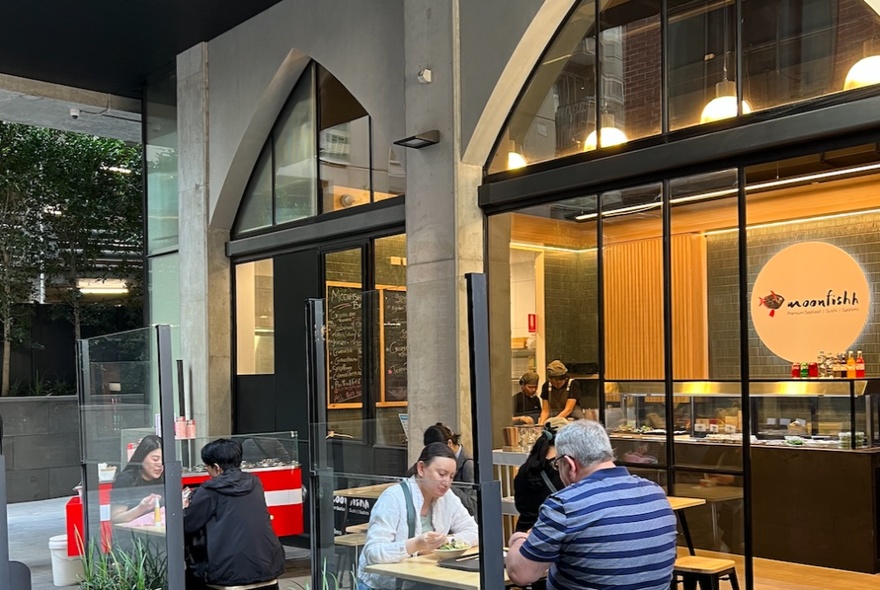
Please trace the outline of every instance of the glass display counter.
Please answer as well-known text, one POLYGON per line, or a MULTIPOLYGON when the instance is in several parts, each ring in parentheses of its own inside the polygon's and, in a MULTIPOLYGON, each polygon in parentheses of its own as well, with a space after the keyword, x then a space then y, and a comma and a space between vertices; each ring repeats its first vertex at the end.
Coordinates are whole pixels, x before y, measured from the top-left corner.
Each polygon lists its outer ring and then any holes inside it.
MULTIPOLYGON (((880 393, 880 382, 875 380, 814 379, 806 380, 750 381, 751 444, 783 447, 853 449, 880 446, 880 420, 875 393, 880 393)), ((741 443, 743 428, 742 396, 740 382, 707 381, 673 382, 673 412, 672 421, 675 442, 741 443)), ((605 383, 603 404, 605 425, 613 438, 622 440, 634 438, 641 441, 666 440, 667 421, 664 383, 657 381, 617 381, 605 383)))

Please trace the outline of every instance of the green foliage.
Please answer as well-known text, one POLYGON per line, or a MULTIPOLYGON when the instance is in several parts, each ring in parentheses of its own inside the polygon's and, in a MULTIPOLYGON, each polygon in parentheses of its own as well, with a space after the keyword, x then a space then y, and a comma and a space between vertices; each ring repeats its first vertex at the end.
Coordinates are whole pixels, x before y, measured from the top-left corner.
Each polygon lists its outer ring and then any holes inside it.
MULTIPOLYGON (((337 577, 334 573, 328 570, 326 561, 325 559, 321 573, 321 586, 319 590, 342 590, 342 582, 341 577, 337 577)), ((297 582, 291 582, 294 586, 289 586, 286 590, 310 590, 310 583, 301 584, 297 582)), ((356 569, 354 564, 350 570, 351 580, 356 580, 356 569)))
POLYGON ((97 542, 90 541, 88 550, 83 551, 83 579, 79 582, 81 590, 167 590, 167 561, 155 547, 138 539, 134 539, 132 548, 128 550, 115 548, 107 553, 102 553, 97 542))
POLYGON ((55 378, 46 378, 37 373, 35 377, 28 388, 17 379, 10 387, 10 396, 51 396, 72 395, 76 395, 76 387, 75 383, 55 378))

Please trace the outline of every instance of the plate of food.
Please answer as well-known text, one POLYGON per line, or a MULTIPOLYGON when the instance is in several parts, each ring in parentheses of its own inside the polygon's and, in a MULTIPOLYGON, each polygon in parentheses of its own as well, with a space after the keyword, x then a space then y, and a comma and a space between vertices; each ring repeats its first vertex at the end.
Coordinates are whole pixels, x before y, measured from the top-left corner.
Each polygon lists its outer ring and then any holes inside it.
POLYGON ((438 548, 434 550, 434 554, 443 559, 454 558, 460 556, 471 547, 469 543, 450 537, 446 542, 438 548))

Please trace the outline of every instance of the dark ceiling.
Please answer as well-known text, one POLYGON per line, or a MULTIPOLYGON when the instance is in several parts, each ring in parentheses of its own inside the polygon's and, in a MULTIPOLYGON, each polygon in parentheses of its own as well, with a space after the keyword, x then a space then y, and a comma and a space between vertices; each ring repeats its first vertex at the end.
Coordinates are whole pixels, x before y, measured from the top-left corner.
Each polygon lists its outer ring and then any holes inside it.
POLYGON ((141 86, 147 77, 172 62, 177 54, 202 41, 210 40, 270 7, 281 0, 0 0, 0 73, 140 99, 141 86))

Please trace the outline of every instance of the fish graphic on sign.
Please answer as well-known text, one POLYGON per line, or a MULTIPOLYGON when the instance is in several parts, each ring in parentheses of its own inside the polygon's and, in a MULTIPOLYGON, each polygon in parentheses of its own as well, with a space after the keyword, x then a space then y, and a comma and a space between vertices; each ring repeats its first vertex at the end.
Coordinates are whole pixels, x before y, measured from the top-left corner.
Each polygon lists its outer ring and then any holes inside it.
POLYGON ((763 297, 759 297, 759 306, 765 306, 770 309, 769 316, 774 318, 775 311, 781 307, 785 299, 782 295, 777 294, 771 290, 769 295, 763 297))

